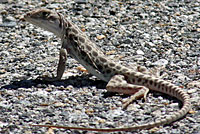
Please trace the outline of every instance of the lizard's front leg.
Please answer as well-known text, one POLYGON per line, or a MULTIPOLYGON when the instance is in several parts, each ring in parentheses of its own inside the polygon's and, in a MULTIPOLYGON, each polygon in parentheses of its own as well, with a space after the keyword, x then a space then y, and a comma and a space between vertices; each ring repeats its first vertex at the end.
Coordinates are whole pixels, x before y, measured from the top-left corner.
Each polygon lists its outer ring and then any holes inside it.
POLYGON ((50 78, 52 77, 44 77, 43 80, 48 81, 55 81, 60 80, 65 70, 66 63, 67 57, 67 52, 65 48, 61 48, 60 51, 59 57, 59 61, 57 69, 57 76, 55 77, 50 78))
POLYGON ((144 86, 136 85, 129 83, 128 84, 123 75, 116 75, 112 77, 108 83, 106 87, 107 90, 111 92, 116 92, 126 94, 130 94, 131 96, 123 105, 122 107, 123 109, 127 107, 131 102, 139 98, 144 97, 145 101, 146 100, 146 96, 149 91, 149 89, 144 86))

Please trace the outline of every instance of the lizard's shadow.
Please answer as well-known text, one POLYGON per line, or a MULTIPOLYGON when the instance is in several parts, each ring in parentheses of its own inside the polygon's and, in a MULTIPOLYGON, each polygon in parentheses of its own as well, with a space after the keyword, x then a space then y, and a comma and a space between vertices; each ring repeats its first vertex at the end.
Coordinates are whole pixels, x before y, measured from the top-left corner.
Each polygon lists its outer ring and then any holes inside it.
MULTIPOLYGON (((70 85, 71 85, 76 88, 86 87, 90 87, 94 86, 98 89, 105 89, 107 84, 107 83, 101 80, 96 79, 92 79, 90 76, 92 75, 83 75, 79 76, 71 76, 66 79, 58 81, 50 82, 44 81, 40 79, 32 79, 28 80, 26 79, 15 81, 13 81, 8 84, 4 86, 0 87, 0 91, 2 89, 13 90, 17 90, 19 88, 34 88, 32 87, 45 88, 49 86, 47 85, 52 85, 60 87, 61 86, 66 87, 70 85)), ((104 92, 103 95, 104 98, 109 97, 117 94, 109 92, 104 92)))
POLYGON ((26 88, 37 87, 44 88, 48 86, 48 85, 61 86, 67 87, 67 86, 71 85, 78 88, 86 86, 96 86, 96 87, 101 89, 105 89, 107 83, 103 81, 95 79, 91 79, 89 75, 83 75, 79 76, 71 76, 66 79, 58 81, 50 82, 44 81, 40 79, 31 79, 29 80, 25 79, 17 81, 13 81, 6 85, 1 87, 0 89, 6 89, 11 90, 15 89, 15 90, 19 88, 26 88))
MULTIPOLYGON (((10 84, 0 87, 0 91, 2 89, 12 90, 16 90, 19 88, 31 88, 35 87, 42 88, 47 88, 49 84, 50 85, 58 86, 58 87, 62 86, 65 88, 70 85, 71 85, 76 88, 86 87, 90 87, 94 86, 98 89, 105 89, 107 84, 107 83, 101 80, 96 79, 92 79, 90 76, 92 75, 83 75, 85 74, 78 76, 71 76, 66 79, 58 81, 50 82, 45 81, 38 79, 32 79, 28 80, 26 79, 18 81, 14 81, 10 82, 10 84)), ((176 100, 179 102, 178 100, 173 97, 165 95, 165 94, 160 93, 156 94, 158 92, 153 91, 149 91, 151 92, 156 93, 152 95, 156 98, 160 96, 161 96, 164 98, 171 100, 176 100)), ((103 97, 105 98, 118 95, 122 97, 123 98, 125 98, 130 95, 121 95, 116 93, 105 91, 107 92, 103 92, 103 97)), ((180 108, 182 106, 181 104, 180 108)))

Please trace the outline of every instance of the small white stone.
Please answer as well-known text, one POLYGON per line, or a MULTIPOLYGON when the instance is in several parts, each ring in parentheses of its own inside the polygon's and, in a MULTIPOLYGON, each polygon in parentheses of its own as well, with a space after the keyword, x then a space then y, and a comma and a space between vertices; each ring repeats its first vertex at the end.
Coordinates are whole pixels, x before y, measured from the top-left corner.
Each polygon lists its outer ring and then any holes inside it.
POLYGON ((197 88, 193 88, 189 90, 188 91, 189 94, 197 92, 197 88))
POLYGON ((144 55, 144 52, 143 51, 139 49, 139 50, 136 51, 136 53, 140 55, 144 55))
POLYGON ((52 92, 56 97, 63 96, 65 96, 65 93, 62 91, 55 91, 53 92, 52 92))
POLYGON ((161 66, 166 66, 168 63, 168 61, 164 59, 161 59, 153 63, 154 65, 161 66))
POLYGON ((39 97, 42 97, 47 98, 48 96, 48 92, 43 90, 39 90, 41 91, 37 91, 32 94, 35 95, 39 97))
POLYGON ((154 45, 155 47, 155 44, 151 42, 148 42, 149 46, 153 47, 154 45))
POLYGON ((179 108, 179 104, 177 103, 173 103, 169 105, 171 106, 169 107, 175 108, 173 109, 178 109, 179 108))
POLYGON ((124 114, 124 111, 120 109, 114 109, 116 110, 111 110, 108 115, 109 116, 114 117, 118 117, 124 114))
POLYGON ((54 34, 48 31, 43 31, 42 34, 47 36, 51 36, 54 35, 54 34))
POLYGON ((0 128, 2 128, 9 125, 7 124, 9 123, 4 122, 0 122, 0 128))

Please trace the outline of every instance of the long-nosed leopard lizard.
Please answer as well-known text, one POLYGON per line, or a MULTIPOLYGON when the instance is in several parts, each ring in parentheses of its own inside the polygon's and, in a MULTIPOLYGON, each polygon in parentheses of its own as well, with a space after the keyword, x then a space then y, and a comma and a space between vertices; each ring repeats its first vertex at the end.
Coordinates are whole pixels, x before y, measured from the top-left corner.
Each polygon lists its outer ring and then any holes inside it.
POLYGON ((182 101, 183 107, 179 111, 174 113, 163 119, 158 120, 153 122, 141 125, 132 126, 124 128, 94 128, 72 127, 65 126, 43 125, 33 125, 31 126, 50 127, 69 129, 87 130, 96 131, 108 132, 117 131, 129 131, 139 129, 147 129, 161 125, 168 124, 182 117, 187 114, 191 107, 189 95, 173 84, 145 73, 141 70, 135 71, 120 64, 105 56, 101 50, 93 43, 89 39, 77 26, 70 21, 64 18, 64 16, 59 13, 46 9, 39 9, 30 12, 25 15, 24 18, 27 21, 53 33, 60 37, 62 42, 62 46, 60 51, 60 55, 59 62, 57 70, 57 77, 51 78, 44 78, 44 80, 51 81, 60 80, 64 72, 67 58, 67 53, 83 65, 90 73, 94 75, 98 78, 104 81, 108 82, 106 88, 108 91, 115 92, 132 95, 130 101, 126 102, 126 106, 132 101, 140 97, 146 98, 149 89, 155 91, 161 92, 177 98, 182 101))

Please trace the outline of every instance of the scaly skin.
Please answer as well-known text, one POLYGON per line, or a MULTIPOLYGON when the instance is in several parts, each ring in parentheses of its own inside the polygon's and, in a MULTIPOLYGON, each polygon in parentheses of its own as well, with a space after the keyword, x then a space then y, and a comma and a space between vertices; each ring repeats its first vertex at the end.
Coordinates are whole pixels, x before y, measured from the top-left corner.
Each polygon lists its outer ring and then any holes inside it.
POLYGON ((60 37, 62 41, 62 46, 60 52, 60 57, 58 66, 57 71, 57 76, 53 78, 44 78, 44 80, 51 81, 60 80, 64 72, 67 57, 67 53, 82 64, 89 72, 97 77, 102 80, 108 82, 106 88, 108 91, 115 92, 132 95, 130 100, 126 104, 125 102, 124 108, 128 106, 132 101, 140 97, 146 98, 146 94, 147 94, 149 90, 157 91, 177 98, 182 101, 183 107, 179 111, 174 113, 170 115, 164 119, 159 120, 149 123, 141 125, 134 126, 123 128, 117 128, 105 129, 74 127, 61 126, 47 125, 33 125, 31 126, 49 127, 84 130, 93 131, 109 132, 118 131, 130 131, 140 129, 147 129, 161 125, 168 124, 179 119, 187 114, 191 107, 189 95, 181 89, 173 84, 163 80, 150 75, 146 70, 139 68, 136 71, 121 65, 113 60, 106 57, 100 49, 93 43, 89 39, 77 26, 70 21, 66 19, 60 14, 47 9, 39 9, 30 12, 25 15, 24 18, 27 21, 53 33, 60 37))

